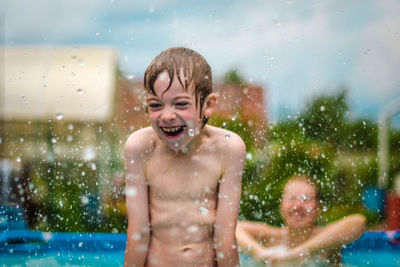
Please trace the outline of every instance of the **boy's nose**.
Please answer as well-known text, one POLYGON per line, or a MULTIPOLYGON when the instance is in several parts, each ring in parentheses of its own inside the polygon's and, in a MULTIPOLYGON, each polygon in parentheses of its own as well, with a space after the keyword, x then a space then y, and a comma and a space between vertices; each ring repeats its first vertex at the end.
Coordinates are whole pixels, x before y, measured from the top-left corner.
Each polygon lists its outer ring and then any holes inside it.
POLYGON ((166 122, 170 122, 176 119, 177 116, 176 116, 175 112, 169 111, 167 110, 163 112, 161 116, 161 119, 166 122))

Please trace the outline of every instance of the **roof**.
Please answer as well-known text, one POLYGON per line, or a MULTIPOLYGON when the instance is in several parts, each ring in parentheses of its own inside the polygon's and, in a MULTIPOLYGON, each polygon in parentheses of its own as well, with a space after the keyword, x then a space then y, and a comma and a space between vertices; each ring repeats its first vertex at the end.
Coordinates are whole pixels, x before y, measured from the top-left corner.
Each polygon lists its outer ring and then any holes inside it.
POLYGON ((105 122, 112 116, 112 107, 117 71, 117 52, 111 48, 105 47, 25 47, 5 46, 3 49, 4 79, 1 92, 0 115, 2 119, 7 121, 20 120, 39 120, 93 121, 105 122))

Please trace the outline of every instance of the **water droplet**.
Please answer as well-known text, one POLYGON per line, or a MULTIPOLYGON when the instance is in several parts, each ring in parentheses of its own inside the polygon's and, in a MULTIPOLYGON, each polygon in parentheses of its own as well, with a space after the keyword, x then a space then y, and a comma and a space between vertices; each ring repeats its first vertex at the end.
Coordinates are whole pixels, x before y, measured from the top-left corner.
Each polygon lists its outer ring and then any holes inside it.
POLYGON ((195 225, 193 225, 186 228, 187 232, 189 232, 193 233, 198 231, 199 229, 199 227, 195 225))
POLYGON ((320 111, 325 111, 325 106, 321 106, 320 109, 320 111))
POLYGON ((84 91, 82 90, 84 89, 78 88, 77 91, 78 94, 83 94, 84 91))
POLYGON ((137 189, 134 187, 130 187, 126 189, 126 196, 133 196, 133 197, 137 195, 137 189))
POLYGON ((80 200, 81 198, 81 203, 85 205, 89 203, 89 200, 87 196, 81 196, 80 200))
POLYGON ((96 152, 94 147, 92 146, 88 146, 87 148, 86 146, 82 153, 82 159, 85 161, 91 161, 95 159, 96 157, 96 152))
POLYGON ((200 212, 203 214, 201 215, 206 215, 210 212, 209 211, 208 209, 204 207, 200 207, 200 212))
POLYGON ((90 168, 95 171, 97 168, 96 164, 92 162, 90 165, 90 168))
POLYGON ((57 113, 56 118, 58 120, 62 120, 63 118, 63 113, 57 113))
POLYGON ((188 130, 189 137, 190 136, 194 136, 194 128, 193 130, 192 128, 188 130))
POLYGON ((132 236, 134 240, 140 240, 141 239, 141 235, 137 233, 134 233, 132 236))
POLYGON ((225 137, 226 139, 230 139, 230 134, 226 134, 225 137))

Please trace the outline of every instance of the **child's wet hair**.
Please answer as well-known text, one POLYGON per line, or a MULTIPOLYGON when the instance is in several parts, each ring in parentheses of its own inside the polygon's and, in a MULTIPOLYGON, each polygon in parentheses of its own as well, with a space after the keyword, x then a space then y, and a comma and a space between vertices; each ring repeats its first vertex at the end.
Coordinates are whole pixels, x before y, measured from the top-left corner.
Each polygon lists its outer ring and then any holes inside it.
POLYGON ((320 193, 320 187, 316 180, 312 177, 308 175, 302 174, 299 174, 291 176, 284 182, 282 190, 290 183, 300 181, 304 182, 309 184, 315 188, 316 196, 317 201, 320 202, 321 198, 320 193))
MULTIPOLYGON (((212 76, 210 67, 202 55, 190 49, 182 47, 174 47, 163 51, 157 56, 153 60, 147 68, 144 75, 144 87, 151 94, 156 95, 154 88, 155 81, 160 73, 167 71, 170 79, 169 85, 165 91, 169 89, 173 81, 175 74, 182 87, 186 90, 188 90, 189 86, 194 86, 194 90, 196 105, 200 104, 200 116, 202 116, 202 107, 207 96, 212 93, 212 76)), ((203 118, 203 122, 208 119, 203 118)))

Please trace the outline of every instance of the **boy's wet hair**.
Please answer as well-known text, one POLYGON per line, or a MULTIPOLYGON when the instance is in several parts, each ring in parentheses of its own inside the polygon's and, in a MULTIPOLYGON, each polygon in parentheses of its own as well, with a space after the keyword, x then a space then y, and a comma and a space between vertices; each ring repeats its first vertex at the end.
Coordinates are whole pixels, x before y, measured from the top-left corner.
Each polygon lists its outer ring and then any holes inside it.
MULTIPOLYGON (((144 75, 144 86, 147 91, 155 96, 154 85, 155 81, 160 73, 167 71, 170 79, 169 85, 165 91, 169 89, 173 81, 175 74, 177 77, 179 82, 186 91, 188 90, 189 86, 194 85, 194 90, 196 105, 200 104, 200 116, 202 116, 202 107, 207 96, 212 93, 212 76, 210 67, 202 55, 190 49, 182 47, 174 47, 163 51, 157 56, 153 60, 147 68, 144 75)), ((203 117, 203 125, 207 122, 208 117, 203 117)))
POLYGON ((320 187, 316 180, 312 177, 304 174, 297 174, 299 175, 294 175, 289 177, 286 181, 283 186, 283 190, 285 188, 287 184, 294 182, 301 181, 307 183, 311 185, 315 188, 316 196, 317 201, 320 202, 321 198, 320 197, 320 187))

